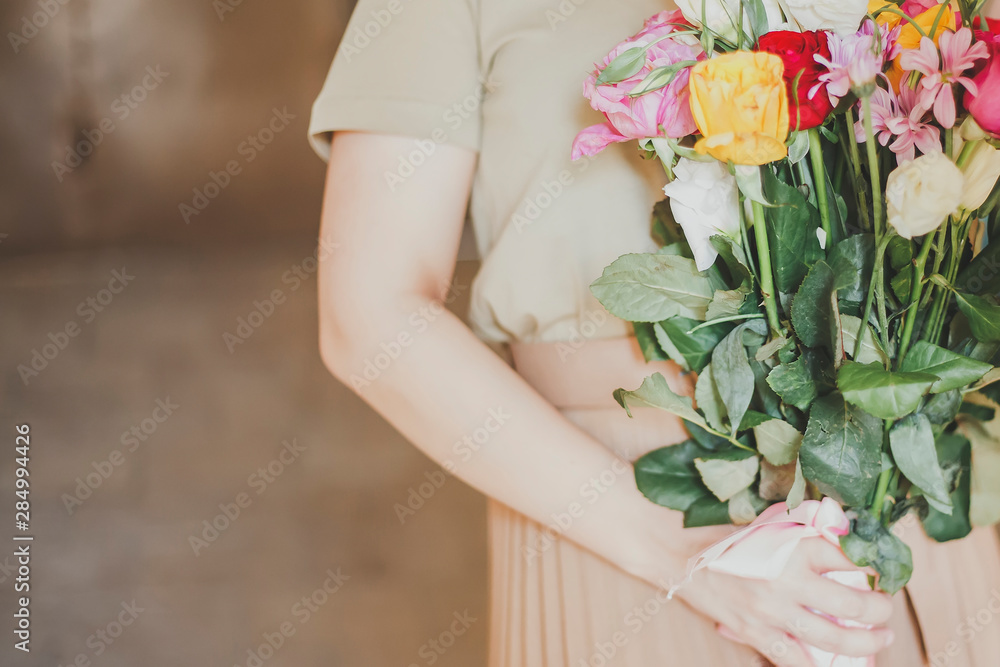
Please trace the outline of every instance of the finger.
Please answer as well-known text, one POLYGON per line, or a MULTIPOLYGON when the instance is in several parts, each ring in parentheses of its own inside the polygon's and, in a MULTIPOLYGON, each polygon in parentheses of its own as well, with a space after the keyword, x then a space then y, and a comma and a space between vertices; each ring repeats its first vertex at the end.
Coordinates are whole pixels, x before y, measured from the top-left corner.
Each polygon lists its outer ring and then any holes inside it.
POLYGON ((892 644, 893 634, 890 630, 883 628, 868 629, 843 627, 802 607, 794 616, 787 630, 792 635, 803 642, 827 652, 854 657, 866 657, 874 654, 892 644))
POLYGON ((819 574, 835 571, 854 571, 862 569, 850 561, 840 548, 824 539, 816 538, 810 538, 802 541, 799 547, 807 561, 809 568, 819 574))
POLYGON ((756 629, 750 638, 750 645, 777 667, 816 667, 814 663, 800 642, 795 638, 786 633, 770 627, 756 629))
POLYGON ((871 591, 862 591, 821 576, 812 577, 806 584, 798 588, 798 602, 803 606, 840 619, 855 621, 867 625, 880 626, 887 623, 893 612, 893 605, 891 599, 887 594, 871 591))

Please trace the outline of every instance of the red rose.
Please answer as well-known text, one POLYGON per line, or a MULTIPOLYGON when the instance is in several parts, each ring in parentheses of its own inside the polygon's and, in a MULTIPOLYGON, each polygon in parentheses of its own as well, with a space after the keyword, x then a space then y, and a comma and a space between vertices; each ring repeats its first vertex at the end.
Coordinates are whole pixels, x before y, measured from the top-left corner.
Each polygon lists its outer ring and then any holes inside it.
POLYGON ((774 31, 764 35, 759 39, 758 50, 776 55, 784 62, 784 78, 788 89, 790 129, 810 129, 822 125, 833 109, 824 85, 817 78, 828 70, 814 60, 817 54, 830 59, 827 33, 823 31, 808 31, 800 33, 789 31, 774 31), (810 92, 818 83, 819 87, 811 98, 810 92))

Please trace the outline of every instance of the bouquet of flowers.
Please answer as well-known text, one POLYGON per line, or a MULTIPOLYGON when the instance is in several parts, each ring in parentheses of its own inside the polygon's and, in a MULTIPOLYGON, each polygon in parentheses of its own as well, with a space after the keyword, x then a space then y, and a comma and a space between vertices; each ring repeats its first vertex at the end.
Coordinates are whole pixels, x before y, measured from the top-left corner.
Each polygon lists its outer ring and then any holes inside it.
MULTIPOLYGON (((981 16, 984 0, 905 0, 679 0, 680 10, 651 17, 640 32, 615 47, 584 83, 584 94, 607 121, 581 131, 573 146, 574 158, 596 154, 612 143, 636 140, 646 156, 661 161, 668 180, 652 218, 658 252, 622 255, 590 287, 609 312, 632 323, 648 360, 672 360, 697 376, 693 398, 674 394, 660 373, 614 395, 625 410, 641 405, 669 410, 685 420, 691 439, 652 452, 635 463, 637 486, 651 501, 685 513, 685 525, 792 523, 836 539, 854 563, 875 570, 879 588, 894 594, 904 586, 913 570, 909 549, 891 529, 908 511, 918 515, 927 534, 938 541, 962 538, 975 526, 1000 521, 1000 422, 996 418, 1000 355, 1000 186, 1000 26, 981 16)), ((735 540, 729 540, 706 557, 718 559, 735 540)))

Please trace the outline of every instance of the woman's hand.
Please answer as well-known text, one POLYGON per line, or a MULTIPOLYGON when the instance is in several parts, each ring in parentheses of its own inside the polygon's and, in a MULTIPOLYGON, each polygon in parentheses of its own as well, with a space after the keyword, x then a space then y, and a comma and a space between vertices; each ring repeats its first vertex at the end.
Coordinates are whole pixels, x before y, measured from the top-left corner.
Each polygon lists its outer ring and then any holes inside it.
POLYGON ((893 607, 889 596, 879 592, 857 590, 822 576, 826 572, 858 570, 837 547, 820 538, 802 540, 780 578, 772 581, 745 578, 702 569, 677 593, 678 597, 698 611, 716 621, 722 635, 751 646, 779 667, 815 667, 800 642, 832 653, 855 657, 870 656, 891 644, 894 636, 885 626, 891 615, 893 607), (843 627, 811 610, 872 627, 843 627))

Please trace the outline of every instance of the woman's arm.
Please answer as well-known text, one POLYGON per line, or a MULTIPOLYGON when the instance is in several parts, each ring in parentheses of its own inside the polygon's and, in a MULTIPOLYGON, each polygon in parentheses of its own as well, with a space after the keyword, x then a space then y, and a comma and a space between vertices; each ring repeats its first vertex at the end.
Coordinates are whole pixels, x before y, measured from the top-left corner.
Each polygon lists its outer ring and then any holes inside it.
MULTIPOLYGON (((566 419, 442 305, 451 281, 476 159, 474 152, 439 144, 431 158, 395 189, 386 184, 386 173, 395 174, 400 158, 414 149, 413 140, 361 133, 336 133, 331 155, 321 237, 336 248, 322 265, 319 275, 321 353, 331 372, 360 395, 407 438, 438 463, 452 460, 457 476, 484 493, 545 525, 579 498, 581 484, 622 463, 607 448, 566 419), (465 462, 456 456, 452 445, 487 424, 492 412, 501 414, 488 441, 465 462), (384 367, 370 383, 364 370, 368 361, 384 367)), ((639 576, 668 578, 682 574, 687 551, 651 553, 645 537, 651 525, 677 523, 678 513, 651 505, 629 482, 608 486, 609 491, 569 528, 566 536, 639 576)))
MULTIPOLYGON (((487 442, 466 461, 458 461, 454 474, 479 490, 544 525, 580 498, 581 484, 623 464, 607 448, 566 419, 441 305, 450 284, 476 161, 475 153, 447 145, 437 145, 434 154, 405 181, 391 186, 387 176, 396 174, 400 158, 415 150, 411 139, 346 132, 334 134, 321 232, 322 241, 336 248, 322 263, 319 275, 320 343, 323 360, 335 376, 352 388, 422 451, 439 463, 454 459, 453 444, 485 425, 491 414, 502 414, 487 442)), ((783 633, 783 623, 808 613, 804 632, 823 635, 813 643, 864 656, 884 646, 884 631, 846 630, 804 610, 804 605, 871 623, 883 623, 888 616, 883 595, 855 591, 822 579, 815 573, 835 562, 839 569, 852 567, 838 550, 827 544, 828 551, 821 546, 780 586, 720 575, 698 577, 684 595, 689 603, 728 626, 745 641, 765 650, 753 633, 772 640, 783 633)), ((565 536, 654 585, 664 586, 683 578, 687 559, 693 554, 692 537, 705 534, 702 529, 683 530, 681 513, 650 504, 631 483, 614 484, 565 531, 565 536)), ((807 658, 792 645, 778 664, 808 665, 807 658)))

